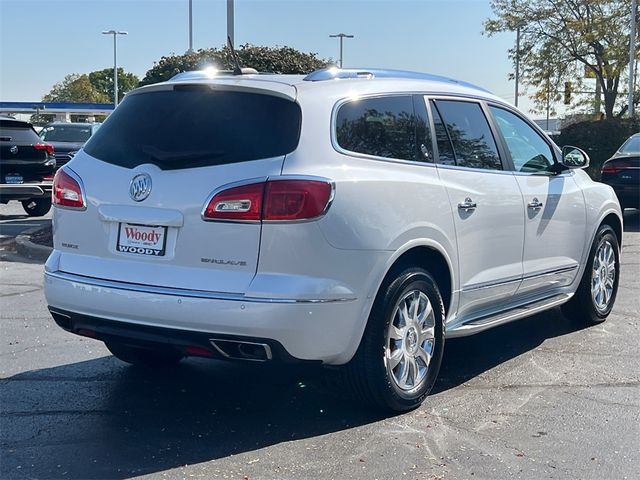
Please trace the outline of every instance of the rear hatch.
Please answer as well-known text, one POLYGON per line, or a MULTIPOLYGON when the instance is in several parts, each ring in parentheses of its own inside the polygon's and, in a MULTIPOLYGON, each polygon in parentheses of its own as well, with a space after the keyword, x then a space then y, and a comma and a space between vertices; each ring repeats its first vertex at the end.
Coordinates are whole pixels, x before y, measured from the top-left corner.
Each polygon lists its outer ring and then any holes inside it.
POLYGON ((622 186, 637 187, 640 183, 640 155, 623 156, 609 160, 603 165, 602 172, 601 181, 608 184, 622 186))
POLYGON ((53 165, 49 162, 50 158, 47 148, 51 148, 44 145, 40 138, 29 123, 8 119, 0 119, 0 183, 17 184, 37 181, 41 181, 43 176, 51 175, 53 171, 53 165))
POLYGON ((97 278, 155 286, 235 293, 246 291, 256 271, 260 244, 261 222, 245 223, 204 221, 201 214, 213 192, 231 184, 280 174, 285 156, 297 147, 300 133, 301 113, 292 87, 277 84, 277 90, 270 90, 263 81, 259 88, 244 86, 255 82, 238 80, 230 84, 187 84, 154 86, 129 95, 66 167, 82 180, 87 210, 56 209, 54 246, 62 253, 59 267, 61 271, 97 278))

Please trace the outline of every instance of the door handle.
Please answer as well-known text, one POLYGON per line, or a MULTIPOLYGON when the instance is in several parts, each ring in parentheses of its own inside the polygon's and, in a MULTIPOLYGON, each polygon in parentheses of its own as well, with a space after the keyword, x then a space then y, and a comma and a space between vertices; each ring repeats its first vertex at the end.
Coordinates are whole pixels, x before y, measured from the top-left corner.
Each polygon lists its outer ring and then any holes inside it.
POLYGON ((533 200, 527 204, 527 207, 530 209, 537 210, 543 207, 543 203, 538 200, 538 198, 533 198, 533 200))
POLYGON ((463 210, 466 212, 470 211, 475 210, 477 206, 476 202, 473 202, 470 197, 466 197, 464 201, 465 202, 458 203, 458 209, 463 210))

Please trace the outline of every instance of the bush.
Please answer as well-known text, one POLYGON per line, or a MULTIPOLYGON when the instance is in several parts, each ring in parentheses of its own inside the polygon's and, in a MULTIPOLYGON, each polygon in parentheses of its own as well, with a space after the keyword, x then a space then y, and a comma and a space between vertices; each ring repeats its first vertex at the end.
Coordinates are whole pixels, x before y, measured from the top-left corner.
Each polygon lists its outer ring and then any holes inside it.
POLYGON ((600 180, 600 171, 603 163, 612 156, 615 152, 629 136, 640 131, 640 121, 627 119, 606 119, 598 121, 587 121, 573 124, 563 129, 557 140, 558 145, 573 145, 582 148, 589 154, 591 161, 587 171, 594 180, 600 180))

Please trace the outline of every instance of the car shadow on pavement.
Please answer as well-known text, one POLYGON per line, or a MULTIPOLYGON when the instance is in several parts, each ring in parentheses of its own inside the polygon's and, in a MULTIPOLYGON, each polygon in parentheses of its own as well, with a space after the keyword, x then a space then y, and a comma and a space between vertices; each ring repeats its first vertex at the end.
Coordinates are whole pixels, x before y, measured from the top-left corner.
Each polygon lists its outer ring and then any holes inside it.
MULTIPOLYGON (((128 366, 112 357, 102 358, 22 373, 0 381, 2 412, 0 419, 0 444, 3 454, 0 470, 0 478, 122 478, 159 472, 189 464, 195 464, 257 450, 272 445, 349 429, 381 420, 386 416, 317 387, 324 384, 325 374, 318 369, 276 367, 191 359, 170 370, 148 370, 128 366)), ((435 386, 434 395, 449 390, 499 364, 538 346, 546 339, 575 331, 575 327, 556 310, 471 337, 448 341, 440 378, 435 386)))

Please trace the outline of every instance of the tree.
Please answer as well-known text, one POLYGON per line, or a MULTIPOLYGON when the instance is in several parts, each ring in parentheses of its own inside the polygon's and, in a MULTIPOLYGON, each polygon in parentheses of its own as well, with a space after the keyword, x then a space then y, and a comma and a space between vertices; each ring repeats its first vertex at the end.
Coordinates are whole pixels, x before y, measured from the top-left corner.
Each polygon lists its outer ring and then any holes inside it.
MULTIPOLYGON (((305 74, 330 65, 330 61, 318 58, 316 53, 304 53, 289 47, 266 47, 246 44, 239 47, 236 51, 241 66, 254 68, 260 72, 295 74, 305 74)), ((162 56, 145 75, 139 85, 145 85, 165 81, 177 74, 186 71, 202 69, 208 65, 212 65, 220 69, 233 69, 234 65, 230 49, 228 47, 218 48, 200 49, 195 52, 182 55, 162 56)))
MULTIPOLYGON (((485 32, 490 35, 500 32, 515 31, 519 26, 521 34, 520 59, 522 71, 522 82, 537 89, 534 99, 539 107, 552 99, 561 88, 564 81, 571 81, 580 88, 586 69, 594 74, 603 94, 606 118, 622 115, 628 108, 625 104, 616 115, 614 112, 625 70, 628 64, 631 0, 491 0, 491 6, 495 17, 485 21, 485 32)), ((515 61, 516 51, 512 49, 509 56, 515 61)))
MULTIPOLYGON (((102 70, 94 71, 88 74, 89 80, 93 86, 97 91, 103 93, 111 101, 113 101, 113 68, 107 68, 102 70)), ((134 74, 126 72, 121 67, 117 69, 118 75, 118 99, 120 102, 126 93, 137 87, 140 79, 134 74)))
POLYGON ((49 92, 43 96, 43 101, 48 102, 63 102, 86 103, 108 103, 109 99, 106 94, 97 90, 91 82, 88 75, 84 74, 70 74, 65 76, 61 82, 55 84, 49 92))

